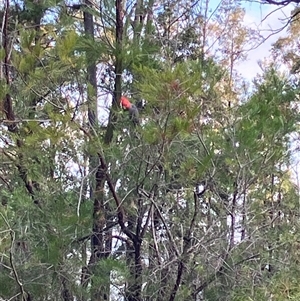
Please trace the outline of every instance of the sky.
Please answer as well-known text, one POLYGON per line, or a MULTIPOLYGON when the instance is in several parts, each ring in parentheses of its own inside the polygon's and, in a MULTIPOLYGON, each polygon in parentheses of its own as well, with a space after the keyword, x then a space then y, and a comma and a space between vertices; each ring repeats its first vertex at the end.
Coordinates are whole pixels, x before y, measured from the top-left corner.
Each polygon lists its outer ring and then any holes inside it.
POLYGON ((256 74, 262 72, 257 62, 269 56, 269 52, 273 43, 280 37, 285 36, 285 29, 276 34, 270 36, 271 33, 283 27, 287 23, 287 19, 290 15, 293 5, 288 5, 279 9, 279 7, 274 5, 264 5, 257 3, 251 2, 245 2, 243 6, 244 6, 246 10, 246 14, 244 20, 245 25, 249 26, 253 29, 259 29, 261 34, 265 37, 271 36, 257 48, 249 51, 247 60, 245 62, 241 63, 238 69, 241 74, 248 80, 251 80, 256 74))

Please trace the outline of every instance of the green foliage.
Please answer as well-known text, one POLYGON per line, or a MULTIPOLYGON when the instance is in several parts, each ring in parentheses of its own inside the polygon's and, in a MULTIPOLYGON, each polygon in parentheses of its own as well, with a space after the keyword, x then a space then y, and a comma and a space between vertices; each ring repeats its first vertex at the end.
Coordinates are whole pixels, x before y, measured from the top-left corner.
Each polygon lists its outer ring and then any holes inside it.
POLYGON ((59 58, 62 63, 67 63, 72 64, 74 57, 73 52, 77 43, 78 39, 78 34, 74 31, 76 30, 70 30, 72 31, 63 32, 60 38, 57 39, 56 44, 57 42, 56 47, 58 55, 59 58))
POLYGON ((108 59, 111 54, 111 49, 101 42, 92 40, 90 37, 80 36, 77 39, 75 46, 75 50, 79 52, 80 53, 85 53, 86 55, 86 64, 89 65, 93 63, 98 62, 102 59, 108 59))
MULTIPOLYGON (((135 294, 140 295, 137 300, 170 300, 172 291, 178 282, 175 300, 195 300, 195 291, 204 300, 299 300, 298 278, 299 202, 297 189, 291 180, 290 135, 297 130, 299 118, 297 111, 292 109, 299 89, 272 67, 255 81, 254 91, 246 98, 233 92, 238 79, 216 63, 218 58, 204 57, 202 43, 207 43, 197 27, 204 26, 204 13, 195 25, 190 19, 175 31, 178 15, 174 4, 161 3, 157 20, 150 18, 151 2, 144 7, 145 19, 130 31, 136 7, 126 8, 122 54, 115 47, 115 3, 101 3, 101 17, 93 7, 75 11, 63 5, 62 1, 42 1, 38 4, 27 0, 21 14, 13 42, 8 86, 5 77, 0 83, 0 97, 10 93, 16 124, 13 128, 1 123, 0 206, 0 299, 10 299, 21 292, 16 276, 34 300, 96 300, 103 299, 103 292, 111 292, 110 300, 129 299, 135 294), (88 123, 88 108, 96 108, 94 85, 88 81, 90 67, 99 62, 113 87, 114 81, 112 68, 116 55, 122 59, 127 89, 135 98, 146 100, 146 106, 140 111, 141 125, 134 128, 125 112, 116 112, 118 119, 111 118, 114 137, 110 144, 103 145, 103 138, 108 127, 102 124, 91 129, 88 123), (82 10, 93 13, 100 32, 95 40, 82 33, 82 10), (58 23, 49 20, 48 9, 57 17, 58 23), (204 187, 202 192, 197 191, 199 185, 204 187)), ((233 1, 224 4, 231 12, 235 7, 233 1)), ((193 16, 192 2, 185 4, 193 16)), ((4 59, 6 52, 1 49, 0 59, 4 59)))
POLYGON ((124 262, 118 261, 120 260, 110 259, 107 259, 100 261, 95 268, 98 271, 94 273, 98 276, 93 276, 93 281, 96 281, 96 285, 109 285, 110 283, 111 282, 105 283, 105 281, 109 280, 106 276, 107 274, 112 272, 117 279, 117 281, 122 281, 122 279, 126 279, 126 277, 129 277, 127 267, 124 262))

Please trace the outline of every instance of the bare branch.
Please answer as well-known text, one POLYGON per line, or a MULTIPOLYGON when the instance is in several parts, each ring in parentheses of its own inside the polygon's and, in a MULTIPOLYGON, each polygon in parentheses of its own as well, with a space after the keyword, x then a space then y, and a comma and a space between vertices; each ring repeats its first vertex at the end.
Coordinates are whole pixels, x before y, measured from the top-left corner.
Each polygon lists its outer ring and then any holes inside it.
POLYGON ((122 230, 132 241, 136 241, 136 235, 129 230, 125 225, 125 212, 120 199, 115 190, 115 187, 109 173, 107 172, 108 168, 106 163, 102 154, 98 153, 98 155, 101 165, 101 167, 104 172, 106 176, 106 180, 110 191, 116 203, 118 219, 119 224, 122 230))
POLYGON ((287 5, 293 3, 299 4, 300 2, 299 0, 285 0, 281 1, 267 0, 263 0, 259 3, 264 4, 280 5, 287 5))

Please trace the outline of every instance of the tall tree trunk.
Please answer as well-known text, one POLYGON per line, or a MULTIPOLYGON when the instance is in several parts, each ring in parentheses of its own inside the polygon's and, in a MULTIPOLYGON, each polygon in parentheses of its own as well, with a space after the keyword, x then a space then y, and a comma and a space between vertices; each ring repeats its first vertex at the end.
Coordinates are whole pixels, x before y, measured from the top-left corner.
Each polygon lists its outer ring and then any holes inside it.
POLYGON ((126 290, 126 301, 141 301, 142 299, 141 293, 142 289, 142 273, 141 250, 141 240, 139 236, 138 230, 138 226, 133 215, 130 215, 128 223, 128 229, 133 232, 136 232, 137 234, 133 240, 128 240, 127 244, 126 257, 127 264, 129 268, 130 272, 130 277, 128 278, 126 290))
MULTIPOLYGON (((9 35, 8 26, 9 13, 10 5, 9 0, 6 0, 4 8, 4 14, 1 26, 3 30, 2 35, 2 45, 5 53, 3 66, 2 63, 3 69, 1 67, 1 77, 4 76, 7 86, 10 86, 10 73, 9 69, 10 61, 10 53, 11 53, 9 45, 10 45, 10 39, 9 35), (2 73, 3 70, 3 75, 2 73)), ((4 100, 3 107, 4 113, 9 122, 14 120, 14 114, 12 106, 12 102, 11 95, 7 93, 4 100)), ((16 127, 14 123, 10 123, 8 127, 10 131, 14 131, 16 127)))
MULTIPOLYGON (((89 261, 88 268, 84 267, 83 269, 82 284, 87 287, 88 280, 87 278, 91 276, 95 277, 96 281, 91 281, 91 301, 105 301, 110 299, 110 273, 100 274, 99 270, 96 267, 97 263, 109 256, 111 249, 111 235, 107 235, 103 230, 107 224, 106 217, 106 212, 104 188, 105 182, 105 173, 98 161, 98 156, 94 153, 91 154, 89 154, 89 167, 91 171, 96 169, 95 180, 91 182, 90 189, 90 198, 94 200, 93 211, 93 223, 91 241, 91 256, 89 261), (96 280, 102 278, 103 282, 99 285, 99 281, 96 280)), ((90 130, 90 140, 96 139, 95 134, 95 129, 98 120, 97 115, 97 70, 96 61, 91 61, 87 67, 87 80, 90 87, 88 90, 88 119, 90 130)), ((85 0, 84 21, 84 27, 85 35, 94 40, 94 22, 92 14, 87 9, 91 8, 91 3, 89 0, 85 0)))
POLYGON ((116 21, 115 23, 116 27, 115 32, 116 37, 115 48, 115 65, 114 63, 115 79, 113 97, 112 108, 110 111, 109 120, 106 132, 104 139, 105 144, 109 144, 112 140, 116 121, 116 116, 115 112, 119 106, 120 100, 122 93, 122 83, 123 61, 122 55, 123 43, 123 33, 124 29, 123 22, 123 0, 115 0, 116 17, 116 21))
MULTIPOLYGON (((96 125, 97 107, 97 73, 96 75, 97 69, 95 61, 92 61, 87 67, 87 78, 88 82, 92 88, 93 89, 88 89, 88 119, 90 127, 94 127, 96 125)), ((83 14, 84 16, 84 27, 85 35, 90 37, 90 38, 94 40, 94 24, 93 17, 90 12, 89 12, 85 10, 83 14)), ((85 3, 86 7, 90 8, 91 4, 89 0, 85 0, 85 3)))

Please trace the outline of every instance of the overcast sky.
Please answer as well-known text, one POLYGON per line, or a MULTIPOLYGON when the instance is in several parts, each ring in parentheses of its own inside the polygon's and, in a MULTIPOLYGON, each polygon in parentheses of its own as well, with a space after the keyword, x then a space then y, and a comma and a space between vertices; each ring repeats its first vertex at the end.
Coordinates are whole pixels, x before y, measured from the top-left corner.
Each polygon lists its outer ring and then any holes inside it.
POLYGON ((290 14, 294 6, 290 5, 286 6, 278 10, 279 6, 269 5, 263 5, 256 3, 252 3, 246 2, 244 6, 246 10, 246 14, 244 19, 245 25, 249 26, 254 29, 259 29, 261 33, 264 37, 271 36, 257 48, 253 50, 249 51, 247 61, 241 63, 238 69, 246 79, 250 80, 254 78, 257 73, 261 71, 257 63, 260 60, 264 58, 269 56, 269 52, 273 43, 280 37, 285 36, 285 30, 278 33, 270 36, 273 30, 277 30, 281 28, 287 23, 287 19, 290 14))

